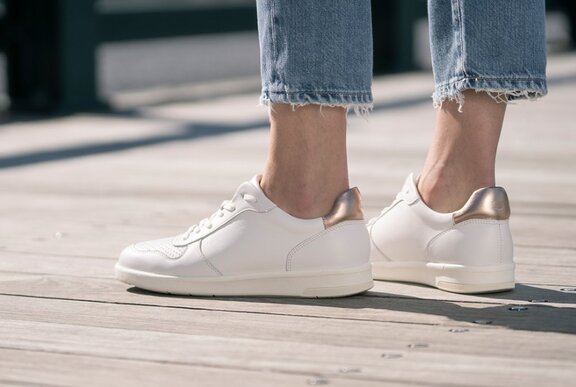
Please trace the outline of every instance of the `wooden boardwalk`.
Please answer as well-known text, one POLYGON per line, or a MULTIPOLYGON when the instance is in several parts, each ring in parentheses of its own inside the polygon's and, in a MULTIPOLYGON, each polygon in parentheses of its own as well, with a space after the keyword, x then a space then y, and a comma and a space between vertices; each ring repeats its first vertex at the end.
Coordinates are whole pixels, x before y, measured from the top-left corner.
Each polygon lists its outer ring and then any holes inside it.
MULTIPOLYGON (((243 95, 202 102, 169 104, 112 115, 84 115, 47 119, 12 120, 0 126, 0 385, 61 386, 380 386, 384 385, 469 386, 570 386, 576 378, 576 54, 550 59, 550 95, 539 103, 520 103, 509 108, 498 163, 498 182, 507 188, 512 202, 518 286, 513 292, 476 296, 457 295, 415 285, 377 282, 372 290, 360 296, 329 300, 278 298, 203 298, 164 296, 140 291, 113 280, 113 266, 120 249, 131 242, 176 234, 207 215, 232 194, 238 184, 260 171, 266 148, 266 111, 256 107, 257 94, 243 95)), ((431 134, 430 76, 418 74, 378 79, 375 86, 376 109, 368 120, 351 117, 349 137, 352 182, 362 189, 367 216, 374 215, 393 198, 408 173, 420 170, 431 134)))

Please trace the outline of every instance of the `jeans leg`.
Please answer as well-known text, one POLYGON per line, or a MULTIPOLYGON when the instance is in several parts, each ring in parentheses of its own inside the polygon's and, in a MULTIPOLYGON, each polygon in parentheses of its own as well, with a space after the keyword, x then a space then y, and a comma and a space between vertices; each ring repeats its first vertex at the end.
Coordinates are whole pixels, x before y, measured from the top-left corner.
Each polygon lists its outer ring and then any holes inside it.
POLYGON ((463 91, 467 89, 486 91, 495 99, 502 102, 522 98, 535 99, 547 93, 545 69, 546 64, 545 27, 545 15, 544 0, 429 0, 428 5, 429 10, 432 59, 436 88, 433 98, 435 106, 440 106, 443 101, 450 100, 458 102, 461 108, 464 102, 463 91))
POLYGON ((262 88, 261 103, 267 105, 274 103, 283 103, 295 106, 314 104, 351 107, 360 112, 364 112, 370 109, 372 104, 371 83, 372 79, 372 46, 370 0, 257 0, 261 64, 262 88))

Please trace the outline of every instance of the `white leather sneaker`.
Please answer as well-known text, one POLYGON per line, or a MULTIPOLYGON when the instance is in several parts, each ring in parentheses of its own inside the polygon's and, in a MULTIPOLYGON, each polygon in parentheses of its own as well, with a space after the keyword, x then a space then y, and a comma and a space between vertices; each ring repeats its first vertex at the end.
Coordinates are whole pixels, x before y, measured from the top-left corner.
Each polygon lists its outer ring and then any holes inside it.
POLYGON ((185 233, 175 237, 139 243, 128 247, 122 252, 116 267, 116 277, 122 281, 140 288, 158 292, 189 295, 226 296, 254 296, 258 295, 312 297, 336 297, 350 295, 365 291, 373 287, 369 257, 369 239, 361 209, 359 192, 355 187, 342 194, 337 200, 331 212, 322 218, 310 219, 298 219, 284 212, 265 196, 259 185, 259 177, 254 177, 251 181, 243 183, 230 201, 225 201, 213 215, 188 229, 185 233))
POLYGON ((508 222, 510 211, 507 195, 504 189, 500 187, 483 188, 474 192, 466 204, 459 210, 452 213, 438 213, 429 208, 420 197, 414 179, 411 174, 406 181, 403 188, 391 205, 383 210, 379 216, 370 220, 368 226, 371 242, 371 257, 374 279, 418 283, 433 286, 443 290, 459 293, 477 293, 503 291, 514 288, 514 269, 512 240, 508 222))

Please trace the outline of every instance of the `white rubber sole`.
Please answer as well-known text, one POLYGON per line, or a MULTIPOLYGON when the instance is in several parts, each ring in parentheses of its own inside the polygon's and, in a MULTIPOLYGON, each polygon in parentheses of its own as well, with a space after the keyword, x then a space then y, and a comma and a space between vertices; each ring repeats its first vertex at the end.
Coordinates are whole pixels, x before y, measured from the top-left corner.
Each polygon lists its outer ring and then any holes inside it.
POLYGON ((130 269, 117 264, 115 268, 116 279, 139 288, 156 292, 183 295, 210 296, 288 296, 292 297, 321 298, 339 297, 357 294, 369 290, 373 285, 371 268, 370 264, 355 268, 329 272, 319 272, 297 273, 292 272, 282 273, 218 277, 212 278, 187 278, 161 275, 130 269))
POLYGON ((510 290, 514 288, 514 264, 474 267, 450 264, 432 263, 372 262, 374 279, 379 280, 417 283, 432 286, 445 291, 468 294, 497 292, 510 290))

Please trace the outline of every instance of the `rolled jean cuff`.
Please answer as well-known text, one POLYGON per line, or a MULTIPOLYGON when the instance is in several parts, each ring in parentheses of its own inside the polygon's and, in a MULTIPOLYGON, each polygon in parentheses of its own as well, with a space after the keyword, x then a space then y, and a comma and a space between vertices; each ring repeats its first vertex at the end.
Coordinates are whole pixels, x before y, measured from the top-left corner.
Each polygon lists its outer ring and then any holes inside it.
POLYGON ((290 104, 294 108, 305 105, 316 104, 323 106, 341 106, 361 114, 369 111, 372 105, 371 89, 372 73, 372 40, 370 0, 258 0, 257 4, 260 47, 262 84, 261 104, 266 105, 278 103, 290 104))
POLYGON ((352 110, 357 114, 362 115, 371 111, 373 107, 373 100, 371 91, 326 91, 290 90, 286 87, 275 90, 271 90, 267 89, 263 90, 260 99, 260 103, 267 106, 274 104, 289 104, 293 107, 315 104, 320 106, 337 107, 344 107, 348 110, 352 110))
POLYGON ((435 91, 432 96, 434 107, 441 107, 442 103, 446 101, 453 101, 459 104, 459 110, 461 110, 464 103, 464 96, 463 92, 470 89, 479 92, 487 92, 495 101, 505 103, 514 100, 522 99, 535 100, 547 94, 547 86, 546 79, 542 78, 531 78, 527 79, 515 78, 504 79, 500 78, 474 77, 462 77, 462 78, 451 80, 450 82, 437 85, 435 91))

